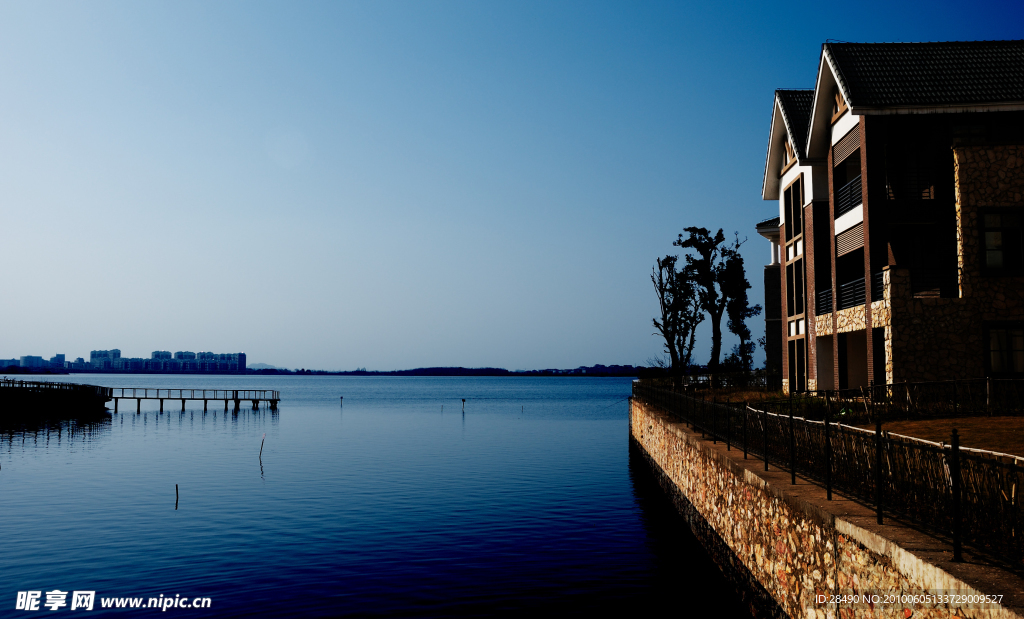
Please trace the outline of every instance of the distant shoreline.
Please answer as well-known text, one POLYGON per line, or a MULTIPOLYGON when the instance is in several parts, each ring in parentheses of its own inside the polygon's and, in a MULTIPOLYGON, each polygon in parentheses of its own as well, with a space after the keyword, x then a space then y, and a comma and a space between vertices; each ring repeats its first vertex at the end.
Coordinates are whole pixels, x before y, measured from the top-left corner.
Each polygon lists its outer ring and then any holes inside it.
POLYGON ((41 371, 11 366, 6 369, 0 370, 0 374, 41 376, 50 375, 93 374, 154 375, 185 375, 192 376, 215 375, 227 376, 306 375, 339 376, 397 376, 420 377, 531 377, 543 376, 554 377, 637 377, 652 371, 646 367, 626 366, 610 366, 597 365, 564 370, 556 369, 513 371, 497 368, 432 367, 405 370, 377 371, 359 370, 347 371, 269 369, 247 370, 243 372, 175 372, 132 370, 80 370, 66 371, 49 369, 41 371))

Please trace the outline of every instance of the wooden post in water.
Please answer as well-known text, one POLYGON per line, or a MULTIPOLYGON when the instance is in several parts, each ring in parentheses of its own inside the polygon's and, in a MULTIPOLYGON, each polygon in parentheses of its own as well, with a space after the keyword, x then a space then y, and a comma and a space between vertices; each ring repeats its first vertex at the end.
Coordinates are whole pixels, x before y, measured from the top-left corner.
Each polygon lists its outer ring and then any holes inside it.
POLYGON ((137 400, 137 414, 140 414, 141 412, 141 398, 136 398, 137 400))
POLYGON ((114 398, 115 405, 114 412, 117 413, 118 411, 119 398, 114 398))
POLYGON ((164 399, 162 398, 161 397, 159 401, 160 403, 160 413, 162 413, 164 409, 164 399))

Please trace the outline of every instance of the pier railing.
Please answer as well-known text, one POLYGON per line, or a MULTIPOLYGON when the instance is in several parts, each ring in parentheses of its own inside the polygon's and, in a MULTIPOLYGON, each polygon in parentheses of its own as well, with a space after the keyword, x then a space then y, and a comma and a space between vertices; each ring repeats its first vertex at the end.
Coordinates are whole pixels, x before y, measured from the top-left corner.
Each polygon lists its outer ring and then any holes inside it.
POLYGON ((91 385, 42 381, 28 381, 13 379, 0 379, 0 388, 13 388, 50 393, 58 393, 88 396, 109 399, 113 390, 110 388, 91 385))
POLYGON ((218 390, 196 389, 162 389, 140 388, 112 388, 111 398, 140 399, 202 400, 242 400, 265 401, 280 400, 279 392, 275 390, 218 390))
POLYGON ((1024 486, 1024 457, 961 447, 955 429, 948 445, 882 431, 878 417, 873 431, 831 421, 837 403, 827 398, 825 420, 806 419, 781 410, 773 412, 744 405, 727 405, 634 383, 633 398, 659 408, 705 437, 764 461, 764 467, 775 466, 790 472, 791 482, 795 484, 797 474, 823 485, 830 501, 833 489, 874 507, 879 524, 885 515, 895 515, 937 535, 952 540, 955 560, 959 560, 963 543, 980 552, 1011 563, 1018 568, 1024 567, 1024 513, 1019 496, 1024 486))

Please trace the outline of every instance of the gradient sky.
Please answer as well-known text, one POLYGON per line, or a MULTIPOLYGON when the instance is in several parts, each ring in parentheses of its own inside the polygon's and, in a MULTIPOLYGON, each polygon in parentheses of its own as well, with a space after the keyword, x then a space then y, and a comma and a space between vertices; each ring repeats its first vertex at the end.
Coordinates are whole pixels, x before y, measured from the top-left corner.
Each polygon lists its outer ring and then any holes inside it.
MULTIPOLYGON (((671 243, 688 224, 748 235, 745 251, 754 300, 762 299, 761 270, 769 251, 753 224, 778 212, 759 197, 774 88, 812 87, 825 39, 871 42, 1024 38, 1024 11, 1020 2, 802 3, 515 2, 0 2, 0 250, 3 256, 0 357, 62 354, 87 357, 91 349, 120 348, 125 356, 147 356, 156 349, 247 353, 249 360, 287 367, 395 369, 442 365, 520 369, 606 364, 642 364, 662 349, 650 325, 657 308, 648 274, 656 257, 676 252, 671 243)), ((697 345, 697 360, 705 363, 710 345, 706 331, 697 345)))

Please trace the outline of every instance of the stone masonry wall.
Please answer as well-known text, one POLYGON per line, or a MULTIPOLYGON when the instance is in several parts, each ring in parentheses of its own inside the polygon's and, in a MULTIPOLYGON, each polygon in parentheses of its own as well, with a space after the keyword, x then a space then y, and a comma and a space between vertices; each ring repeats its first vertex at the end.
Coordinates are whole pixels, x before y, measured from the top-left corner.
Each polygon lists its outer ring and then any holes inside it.
POLYGON ((955 193, 956 197, 959 298, 914 298, 910 288, 909 274, 905 269, 891 268, 892 288, 890 295, 892 325, 886 331, 887 379, 894 382, 942 380, 984 376, 986 372, 984 326, 986 322, 1024 320, 1024 277, 987 276, 983 270, 984 252, 981 235, 981 209, 1024 208, 1024 146, 997 146, 993 147, 960 147, 954 149, 955 193))
POLYGON ((965 619, 979 617, 1019 618, 1016 613, 1001 607, 978 610, 949 608, 945 606, 902 608, 894 607, 839 607, 816 603, 815 595, 879 592, 921 593, 938 590, 972 590, 965 584, 887 540, 771 486, 750 469, 742 467, 677 424, 670 422, 660 410, 635 399, 630 399, 630 426, 633 440, 639 445, 701 540, 734 583, 749 583, 745 596, 756 617, 783 616, 811 619, 898 618, 965 619))

